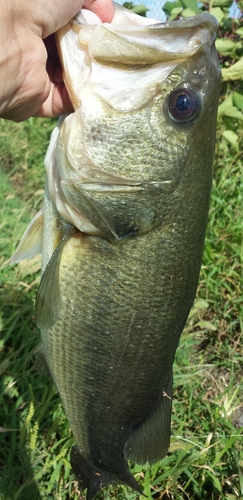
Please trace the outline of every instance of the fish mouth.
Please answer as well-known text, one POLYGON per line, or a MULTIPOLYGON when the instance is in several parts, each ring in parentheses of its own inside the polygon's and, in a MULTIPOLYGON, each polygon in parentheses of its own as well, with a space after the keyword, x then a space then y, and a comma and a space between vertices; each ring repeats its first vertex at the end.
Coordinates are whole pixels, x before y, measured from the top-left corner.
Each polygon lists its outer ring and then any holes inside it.
MULTIPOLYGON (((115 14, 111 23, 102 23, 97 16, 89 18, 85 9, 81 10, 68 25, 60 29, 56 35, 56 40, 60 58, 64 71, 63 77, 74 109, 78 108, 82 100, 80 96, 84 85, 88 82, 91 75, 95 85, 95 73, 98 66, 98 79, 100 79, 100 72, 106 67, 113 71, 127 70, 129 74, 129 79, 133 78, 132 72, 141 71, 140 78, 144 78, 142 72, 149 68, 156 72, 156 65, 160 67, 159 81, 164 81, 175 68, 179 64, 203 50, 211 51, 215 38, 218 25, 217 21, 212 15, 205 13, 189 18, 182 19, 171 23, 162 23, 153 19, 143 18, 128 11, 122 12, 119 6, 115 5, 115 14), (80 48, 81 59, 77 62, 74 55, 75 49, 70 50, 70 41, 73 46, 80 48), (80 72, 80 64, 85 68, 80 72), (65 40, 68 33, 70 40, 65 40)), ((136 82, 132 81, 132 86, 137 88, 136 82)), ((108 92, 112 91, 108 81, 108 92)), ((216 55, 212 54, 217 66, 216 55)), ((147 90, 151 89, 151 85, 147 85, 147 90)))

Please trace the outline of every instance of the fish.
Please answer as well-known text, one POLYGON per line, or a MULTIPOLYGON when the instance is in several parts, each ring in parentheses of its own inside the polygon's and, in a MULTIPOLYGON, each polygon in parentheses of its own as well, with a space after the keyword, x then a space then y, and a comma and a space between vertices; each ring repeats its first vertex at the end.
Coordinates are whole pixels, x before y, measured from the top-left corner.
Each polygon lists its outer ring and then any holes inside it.
POLYGON ((91 500, 107 485, 124 484, 143 495, 142 489, 130 471, 128 460, 138 464, 154 464, 165 456, 170 446, 173 373, 173 364, 177 346, 195 296, 202 258, 211 192, 217 109, 220 87, 220 69, 214 43, 218 22, 208 13, 165 23, 139 16, 115 4, 115 14, 112 23, 102 23, 96 15, 83 9, 65 26, 57 32, 56 39, 63 70, 63 77, 74 111, 61 117, 53 132, 45 160, 46 183, 43 207, 27 229, 11 261, 18 262, 42 251, 42 274, 36 302, 36 319, 41 332, 43 353, 48 369, 60 395, 76 444, 71 451, 71 464, 82 491, 87 490, 87 500, 91 500))

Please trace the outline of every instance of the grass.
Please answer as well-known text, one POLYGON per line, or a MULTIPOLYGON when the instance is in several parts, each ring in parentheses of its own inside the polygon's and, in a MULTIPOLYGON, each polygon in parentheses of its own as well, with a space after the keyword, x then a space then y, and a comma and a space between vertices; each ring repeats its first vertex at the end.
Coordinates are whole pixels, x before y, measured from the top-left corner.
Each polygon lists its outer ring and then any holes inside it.
MULTIPOLYGON (((242 324, 243 320, 242 301, 242 225, 243 193, 242 154, 243 137, 241 137, 241 149, 235 149, 226 142, 219 123, 217 141, 214 182, 205 249, 197 296, 177 351, 174 369, 174 392, 171 448, 166 458, 152 467, 131 465, 132 471, 145 490, 148 500, 243 500, 243 385, 242 324)), ((43 196, 44 182, 43 160, 53 122, 49 120, 32 119, 22 124, 16 124, 4 121, 0 122, 0 152, 1 170, 0 177, 1 225, 0 248, 1 281, 0 290, 1 315, 0 324, 0 372, 1 376, 0 409, 0 500, 58 500, 81 499, 69 462, 69 453, 73 440, 59 397, 52 384, 35 366, 35 355, 39 342, 39 332, 35 325, 34 304, 39 280, 40 258, 16 266, 9 266, 9 259, 30 218, 38 210, 43 196)), ((136 500, 138 495, 125 487, 109 488, 101 493, 100 500, 136 500)))

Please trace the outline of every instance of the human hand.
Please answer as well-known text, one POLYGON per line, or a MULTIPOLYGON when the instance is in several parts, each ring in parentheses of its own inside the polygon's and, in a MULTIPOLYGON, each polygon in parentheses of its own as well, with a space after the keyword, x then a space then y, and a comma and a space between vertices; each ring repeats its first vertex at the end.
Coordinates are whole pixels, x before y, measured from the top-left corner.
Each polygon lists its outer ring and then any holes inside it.
POLYGON ((73 111, 62 77, 62 72, 53 34, 61 27, 65 25, 78 11, 81 7, 85 7, 98 15, 103 22, 111 22, 114 12, 112 0, 13 0, 0 3, 0 17, 1 21, 0 44, 0 66, 1 70, 0 91, 0 117, 18 122, 26 119, 33 115, 51 117, 73 111))

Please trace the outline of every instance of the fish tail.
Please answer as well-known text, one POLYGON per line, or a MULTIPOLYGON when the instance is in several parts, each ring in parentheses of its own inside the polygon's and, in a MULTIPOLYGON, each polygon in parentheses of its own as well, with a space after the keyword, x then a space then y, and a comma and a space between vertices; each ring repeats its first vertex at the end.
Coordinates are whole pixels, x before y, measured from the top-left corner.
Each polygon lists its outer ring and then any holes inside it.
POLYGON ((127 485, 143 496, 143 493, 137 482, 128 469, 124 470, 121 474, 117 475, 108 471, 97 468, 85 460, 79 452, 76 446, 74 446, 71 451, 71 465, 74 473, 79 483, 79 486, 82 491, 87 488, 86 500, 93 500, 99 492, 112 483, 115 484, 123 483, 127 485))

